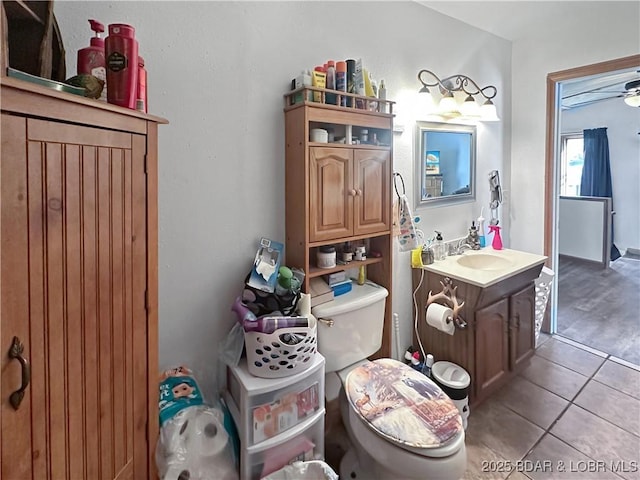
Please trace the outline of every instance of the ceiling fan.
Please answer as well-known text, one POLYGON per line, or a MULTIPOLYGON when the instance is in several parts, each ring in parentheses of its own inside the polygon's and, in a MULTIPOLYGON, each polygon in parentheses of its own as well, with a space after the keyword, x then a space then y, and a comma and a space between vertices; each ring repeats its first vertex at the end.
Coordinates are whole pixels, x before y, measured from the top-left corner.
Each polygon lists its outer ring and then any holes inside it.
POLYGON ((624 102, 628 105, 635 107, 640 107, 640 78, 629 82, 625 84, 624 102))

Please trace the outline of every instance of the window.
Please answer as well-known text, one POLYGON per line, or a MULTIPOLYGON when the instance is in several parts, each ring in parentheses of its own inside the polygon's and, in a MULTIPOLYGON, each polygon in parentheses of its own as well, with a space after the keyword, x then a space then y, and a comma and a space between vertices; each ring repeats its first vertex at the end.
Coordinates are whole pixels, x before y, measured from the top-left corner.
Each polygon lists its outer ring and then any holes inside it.
POLYGON ((581 134, 561 135, 562 146, 561 155, 561 177, 560 194, 564 196, 580 196, 580 189, 582 170, 584 162, 583 135, 581 134))

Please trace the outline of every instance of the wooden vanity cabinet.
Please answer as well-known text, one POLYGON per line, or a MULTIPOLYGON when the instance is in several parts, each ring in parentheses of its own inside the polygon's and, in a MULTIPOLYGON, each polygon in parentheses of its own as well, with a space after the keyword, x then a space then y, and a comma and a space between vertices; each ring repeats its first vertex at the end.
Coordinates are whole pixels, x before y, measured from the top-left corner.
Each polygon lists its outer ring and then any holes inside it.
MULTIPOLYGON (((426 303, 429 291, 436 293, 441 291, 444 276, 426 271, 424 280, 417 295, 419 316, 418 331, 426 353, 432 353, 436 361, 446 360, 458 364, 467 370, 471 377, 470 403, 478 404, 502 387, 509 379, 523 368, 535 350, 535 281, 543 265, 538 265, 497 283, 484 288, 453 279, 453 285, 458 287, 456 293, 459 302, 465 301, 461 314, 468 324, 465 330, 456 329, 453 337, 426 324, 426 303)), ((413 270, 414 290, 420 281, 420 270, 413 270)))

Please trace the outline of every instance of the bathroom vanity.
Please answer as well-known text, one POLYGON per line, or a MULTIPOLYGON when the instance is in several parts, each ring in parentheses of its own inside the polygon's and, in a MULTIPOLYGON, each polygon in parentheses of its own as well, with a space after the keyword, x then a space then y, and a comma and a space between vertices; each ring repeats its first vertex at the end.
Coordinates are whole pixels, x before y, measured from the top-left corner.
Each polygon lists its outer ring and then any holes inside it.
MULTIPOLYGON (((432 353, 437 361, 445 360, 458 364, 471 375, 470 403, 474 405, 481 402, 501 387, 525 365, 535 350, 535 280, 539 275, 547 257, 508 249, 497 251, 486 248, 479 251, 471 251, 413 270, 413 289, 420 285, 416 295, 418 314, 418 332, 426 353, 432 353), (467 325, 463 329, 456 327, 454 334, 450 335, 427 324, 426 315, 429 292, 433 295, 442 292, 446 284, 453 286, 458 306, 464 302, 458 310, 459 316, 467 325)), ((441 299, 436 302, 446 305, 441 299)))

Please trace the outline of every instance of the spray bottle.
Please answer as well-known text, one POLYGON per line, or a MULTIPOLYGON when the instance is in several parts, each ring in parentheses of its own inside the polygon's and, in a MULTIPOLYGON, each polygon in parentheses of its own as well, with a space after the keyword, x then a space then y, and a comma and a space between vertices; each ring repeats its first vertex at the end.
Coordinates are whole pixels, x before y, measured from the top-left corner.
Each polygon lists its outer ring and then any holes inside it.
POLYGON ((479 240, 480 247, 483 248, 486 246, 485 233, 485 229, 484 225, 485 219, 483 216, 483 211, 484 207, 482 207, 480 216, 478 217, 477 221, 477 225, 479 240))
MULTIPOLYGON (((80 75, 84 74, 88 75, 92 75, 104 82, 106 82, 106 71, 105 52, 104 39, 99 36, 104 30, 104 25, 95 20, 89 19, 91 30, 95 32, 95 36, 90 39, 90 46, 78 50, 77 57, 77 74, 80 75)), ((99 100, 107 101, 107 87, 105 83, 99 100)))
POLYGON ((494 250, 501 250, 503 249, 503 245, 502 240, 500 234, 500 227, 497 225, 489 225, 489 231, 494 233, 493 241, 492 242, 492 246, 494 250))

